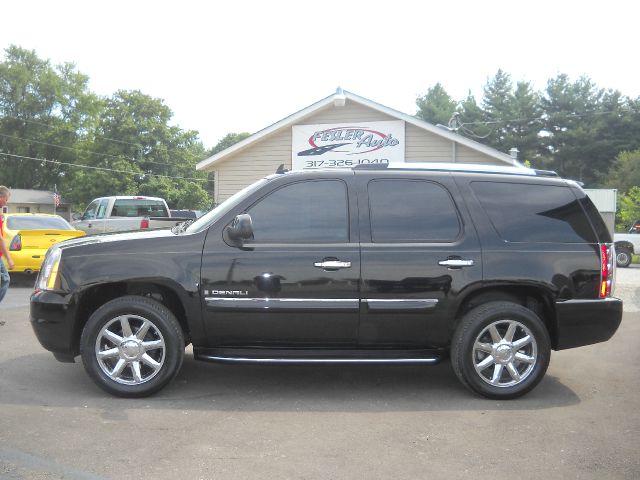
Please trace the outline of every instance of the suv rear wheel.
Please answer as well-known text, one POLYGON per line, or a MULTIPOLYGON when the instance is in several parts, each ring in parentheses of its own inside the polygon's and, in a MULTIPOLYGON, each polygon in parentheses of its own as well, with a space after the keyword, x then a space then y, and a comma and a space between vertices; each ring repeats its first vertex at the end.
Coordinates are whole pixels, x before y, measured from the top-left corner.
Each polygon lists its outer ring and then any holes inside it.
POLYGON ((479 306, 465 314, 453 337, 451 349, 451 360, 454 371, 460 380, 466 387, 483 396, 494 399, 511 399, 523 395, 535 387, 545 374, 550 360, 550 341, 548 333, 543 323, 535 313, 519 304, 495 301, 479 306))
POLYGON ((158 391, 172 380, 180 369, 184 354, 184 337, 181 327, 172 312, 155 300, 138 296, 127 296, 112 300, 99 308, 89 319, 83 330, 80 343, 80 350, 85 370, 99 387, 112 394, 124 397, 143 397, 158 391))

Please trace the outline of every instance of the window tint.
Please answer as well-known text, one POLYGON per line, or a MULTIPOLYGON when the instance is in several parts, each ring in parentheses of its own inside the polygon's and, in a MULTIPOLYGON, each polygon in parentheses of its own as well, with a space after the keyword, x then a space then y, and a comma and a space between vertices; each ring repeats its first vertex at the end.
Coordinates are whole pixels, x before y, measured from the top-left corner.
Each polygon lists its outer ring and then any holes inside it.
POLYGON ((7 222, 7 228, 13 230, 73 230, 73 227, 61 217, 34 216, 24 216, 8 217, 7 222))
POLYGON ((577 199, 569 187, 549 185, 538 185, 519 183, 473 182, 471 186, 498 233, 504 240, 512 242, 527 242, 546 243, 550 242, 573 243, 596 242, 593 230, 577 199))
POLYGON ((443 187, 435 183, 425 181, 403 180, 373 180, 368 186, 372 235, 374 242, 435 242, 452 241, 456 239, 460 233, 460 224, 456 208, 448 191, 443 187))
POLYGON ((108 200, 102 200, 98 208, 96 215, 96 219, 104 219, 106 211, 108 204, 108 200))
POLYGON ((335 180, 324 180, 297 183, 286 186, 277 190, 261 200, 248 210, 253 222, 254 238, 256 242, 271 243, 331 243, 348 241, 348 208, 346 187, 343 182, 335 180))
POLYGON ((98 199, 89 204, 82 217, 83 220, 90 220, 95 218, 96 217, 96 213, 99 203, 98 199))
POLYGON ((113 206, 111 216, 126 217, 139 217, 143 216, 156 217, 169 217, 168 212, 163 202, 159 200, 139 199, 116 199, 113 206))
POLYGON ((612 242, 612 237, 601 215, 591 200, 588 196, 584 196, 580 201, 585 211, 586 211, 597 234, 599 241, 604 243, 608 243, 612 242))

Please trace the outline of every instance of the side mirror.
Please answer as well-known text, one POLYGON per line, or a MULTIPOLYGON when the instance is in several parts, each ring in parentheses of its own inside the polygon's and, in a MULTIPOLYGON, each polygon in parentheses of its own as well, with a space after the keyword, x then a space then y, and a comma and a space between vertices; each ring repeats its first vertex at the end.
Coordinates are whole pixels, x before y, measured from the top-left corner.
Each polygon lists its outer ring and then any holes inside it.
POLYGON ((224 229, 225 240, 232 245, 240 247, 243 245, 244 240, 250 240, 254 238, 252 220, 250 214, 241 214, 236 216, 232 222, 224 229))
POLYGON ((77 221, 81 219, 83 217, 78 213, 73 213, 71 217, 73 221, 77 221))

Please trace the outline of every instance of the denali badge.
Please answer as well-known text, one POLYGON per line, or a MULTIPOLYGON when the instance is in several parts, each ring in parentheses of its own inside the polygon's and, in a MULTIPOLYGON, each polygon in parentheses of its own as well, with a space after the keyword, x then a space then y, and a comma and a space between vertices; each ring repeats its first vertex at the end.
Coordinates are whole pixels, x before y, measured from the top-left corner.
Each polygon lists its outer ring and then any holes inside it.
POLYGON ((248 296, 248 291, 232 290, 210 290, 212 291, 205 290, 204 293, 205 295, 209 295, 209 294, 213 295, 226 296, 248 296))

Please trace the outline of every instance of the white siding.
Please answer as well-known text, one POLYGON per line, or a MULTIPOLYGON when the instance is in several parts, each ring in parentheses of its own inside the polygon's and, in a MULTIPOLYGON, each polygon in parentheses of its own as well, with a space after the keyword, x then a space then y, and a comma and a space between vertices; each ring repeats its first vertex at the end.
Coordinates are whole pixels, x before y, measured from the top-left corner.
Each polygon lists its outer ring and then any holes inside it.
POLYGON ((475 163, 493 165, 503 165, 504 167, 505 163, 495 158, 465 146, 456 143, 457 147, 457 162, 462 163, 475 163))
POLYGON ((405 162, 449 162, 453 161, 453 142, 410 124, 405 124, 405 162))
POLYGON ((286 168, 291 168, 291 127, 287 127, 262 141, 226 159, 215 167, 216 185, 216 203, 220 203, 241 189, 262 178, 267 175, 275 173, 279 165, 284 163, 286 168))
POLYGON ((615 213, 617 209, 617 189, 583 189, 600 212, 611 212, 615 213))
MULTIPOLYGON (((274 173, 280 164, 284 164, 287 169, 291 169, 292 143, 292 128, 288 126, 260 141, 212 166, 215 171, 215 189, 216 202, 220 203, 239 190, 267 175, 274 173)), ((456 143, 454 148, 454 142, 410 124, 405 123, 405 158, 407 162, 453 162, 494 164, 503 165, 499 160, 456 143)), ((397 118, 348 100, 344 107, 336 107, 332 105, 316 112, 298 123, 299 125, 310 124, 331 124, 397 120, 397 118)))

